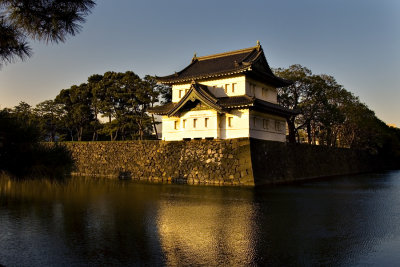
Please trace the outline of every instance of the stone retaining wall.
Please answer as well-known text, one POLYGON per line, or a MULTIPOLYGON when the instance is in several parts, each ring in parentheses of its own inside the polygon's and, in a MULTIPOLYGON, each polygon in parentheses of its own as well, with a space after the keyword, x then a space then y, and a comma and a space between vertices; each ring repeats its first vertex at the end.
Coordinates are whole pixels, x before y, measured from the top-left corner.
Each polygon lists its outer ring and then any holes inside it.
POLYGON ((253 185, 254 181, 251 166, 249 139, 232 139, 230 140, 202 140, 166 142, 162 141, 138 141, 116 142, 66 142, 65 144, 71 152, 76 162, 76 171, 72 174, 94 176, 126 178, 155 181, 178 181, 196 184, 237 185, 253 185))
POLYGON ((168 142, 164 141, 93 142, 68 142, 64 143, 72 153, 76 163, 76 171, 72 174, 95 176, 168 182, 183 182, 193 184, 231 185, 256 185, 286 182, 328 176, 373 171, 377 169, 379 165, 374 157, 364 152, 345 149, 335 149, 319 146, 298 145, 244 138, 224 140, 200 140, 168 142))
POLYGON ((251 149, 252 168, 256 185, 264 184, 290 182, 301 180, 348 174, 353 174, 377 171, 382 169, 383 162, 376 156, 371 155, 365 151, 340 148, 334 148, 323 146, 314 146, 303 144, 295 144, 271 142, 261 140, 251 139, 251 149))

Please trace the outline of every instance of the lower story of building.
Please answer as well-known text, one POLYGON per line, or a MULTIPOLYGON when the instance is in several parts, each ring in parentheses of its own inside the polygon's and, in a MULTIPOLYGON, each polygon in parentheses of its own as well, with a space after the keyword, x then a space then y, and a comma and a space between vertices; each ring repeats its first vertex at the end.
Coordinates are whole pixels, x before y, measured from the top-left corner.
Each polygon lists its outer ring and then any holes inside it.
POLYGON ((163 116, 162 121, 162 140, 171 141, 195 139, 226 139, 246 137, 283 142, 286 140, 286 122, 285 118, 269 114, 247 109, 241 109, 233 110, 229 113, 219 113, 215 110, 206 109, 204 110, 191 110, 177 117, 173 117, 163 116))

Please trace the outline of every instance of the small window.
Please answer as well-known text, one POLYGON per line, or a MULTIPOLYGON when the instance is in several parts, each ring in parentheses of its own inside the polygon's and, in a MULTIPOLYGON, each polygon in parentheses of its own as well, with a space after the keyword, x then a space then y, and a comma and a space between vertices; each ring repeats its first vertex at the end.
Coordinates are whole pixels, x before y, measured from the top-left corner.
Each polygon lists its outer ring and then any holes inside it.
POLYGON ((232 83, 232 93, 236 92, 235 91, 235 89, 236 83, 232 83))
POLYGON ((193 119, 193 128, 196 128, 197 119, 193 119))
POLYGON ((178 128, 178 121, 176 121, 178 120, 174 121, 174 129, 177 130, 178 128))
POLYGON ((205 128, 209 127, 208 126, 208 122, 209 118, 205 118, 205 128))
POLYGON ((179 90, 179 98, 183 98, 182 97, 183 90, 179 90))
POLYGON ((232 117, 228 117, 228 126, 231 127, 232 127, 232 117))
POLYGON ((263 127, 264 129, 268 129, 268 120, 267 119, 263 119, 263 127))
POLYGON ((186 119, 183 119, 182 122, 182 128, 185 128, 186 124, 186 119))
POLYGON ((228 91, 229 84, 225 84, 225 93, 229 92, 228 91))

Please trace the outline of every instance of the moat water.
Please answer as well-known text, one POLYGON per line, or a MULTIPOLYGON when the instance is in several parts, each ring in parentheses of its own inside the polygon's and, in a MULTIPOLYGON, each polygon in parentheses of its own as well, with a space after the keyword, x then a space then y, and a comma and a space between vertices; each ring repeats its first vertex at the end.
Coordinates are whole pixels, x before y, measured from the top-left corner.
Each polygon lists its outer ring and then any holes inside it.
POLYGON ((159 266, 195 265, 214 266, 276 265, 285 266, 400 266, 400 170, 382 173, 341 177, 292 185, 285 185, 262 188, 216 187, 138 183, 127 181, 74 177, 63 182, 37 181, 14 181, 0 178, 0 266, 106 266, 110 265, 129 266, 136 265, 159 266))

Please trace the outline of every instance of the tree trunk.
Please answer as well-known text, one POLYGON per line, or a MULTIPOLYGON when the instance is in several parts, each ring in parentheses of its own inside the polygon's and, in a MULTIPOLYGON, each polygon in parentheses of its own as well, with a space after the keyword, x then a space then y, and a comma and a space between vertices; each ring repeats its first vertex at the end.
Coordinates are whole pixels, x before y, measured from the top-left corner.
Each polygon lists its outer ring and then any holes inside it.
POLYGON ((312 144, 312 138, 311 127, 311 123, 309 122, 308 121, 306 126, 307 128, 307 132, 308 144, 312 144))
POLYGON ((83 127, 81 126, 77 132, 78 132, 78 138, 77 136, 78 140, 78 141, 82 141, 83 127))
MULTIPOLYGON (((118 130, 117 130, 114 136, 115 137, 112 137, 111 141, 116 141, 118 134, 118 130)), ((112 136, 112 133, 111 134, 112 136)))
MULTIPOLYGON (((111 141, 113 141, 113 134, 111 130, 110 135, 111 141)), ((111 115, 109 115, 109 123, 111 126, 111 115)))
POLYGON ((329 128, 327 129, 326 138, 327 146, 330 147, 331 145, 331 134, 332 136, 331 131, 331 129, 329 128))
POLYGON ((296 133, 295 128, 294 117, 287 119, 289 135, 289 143, 296 143, 296 133))
POLYGON ((158 134, 155 122, 154 114, 152 114, 152 118, 154 130, 155 131, 156 139, 158 139, 158 134))
POLYGON ((301 143, 300 138, 299 131, 296 131, 296 133, 297 143, 301 143))

